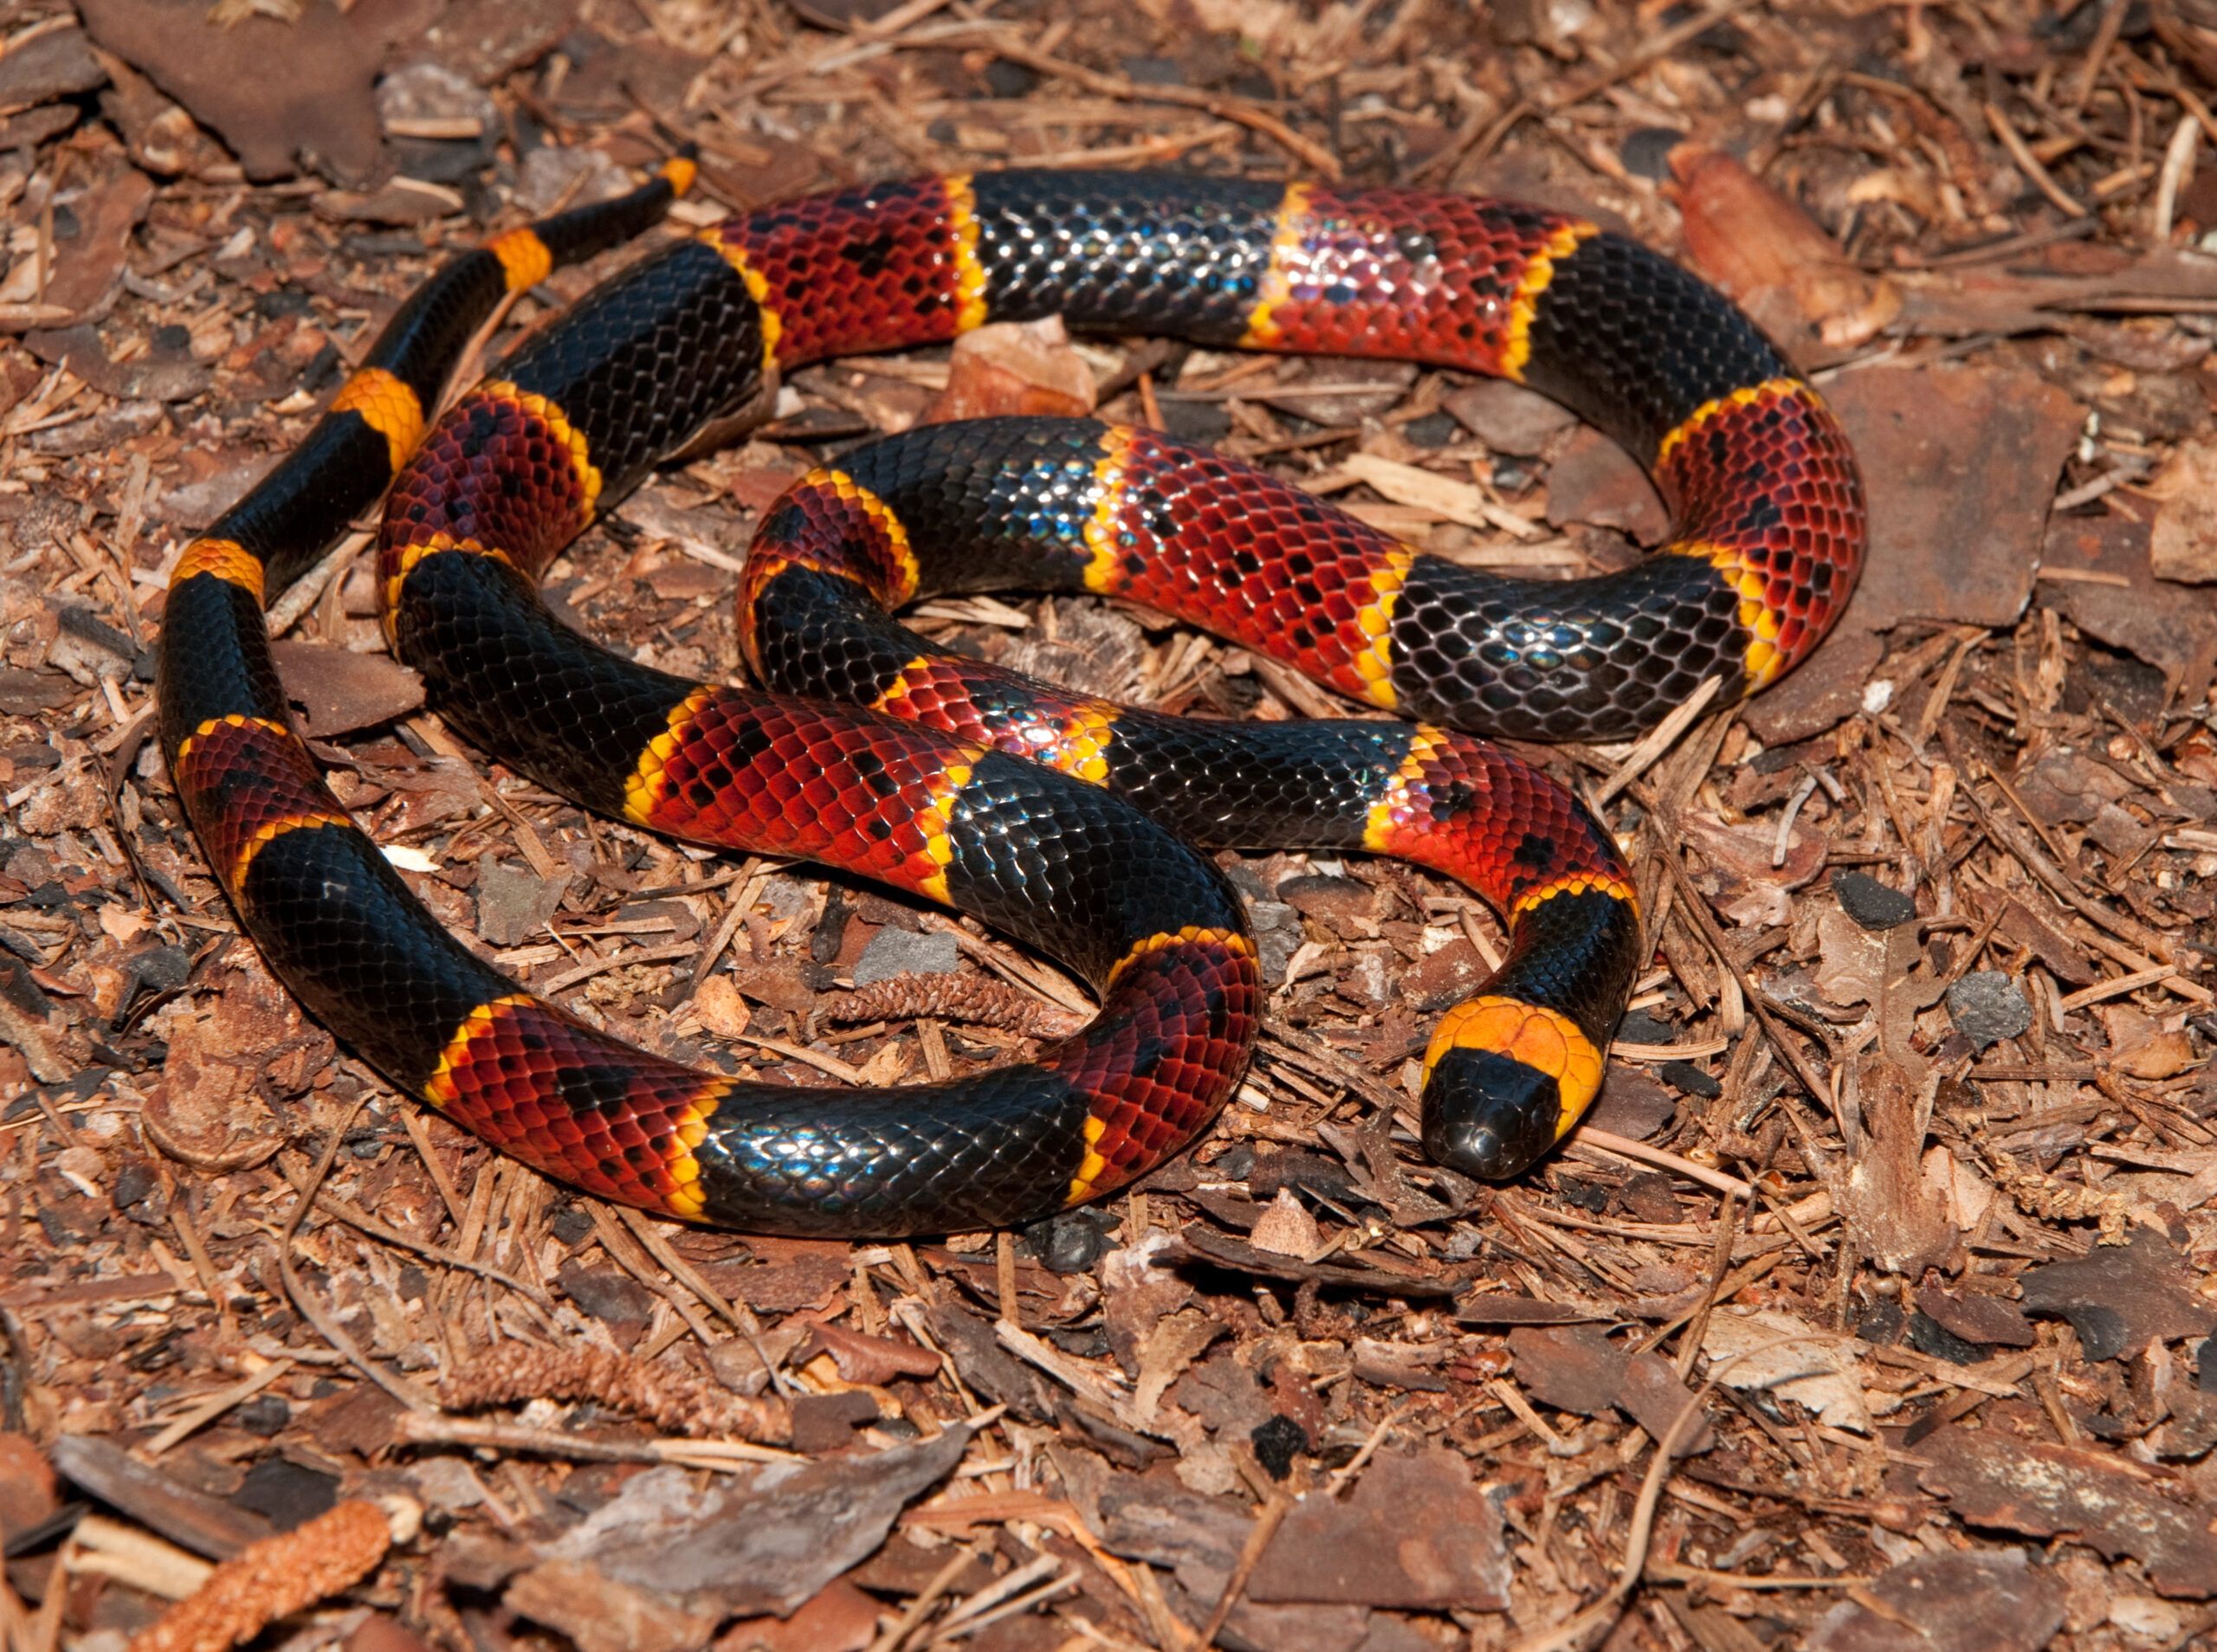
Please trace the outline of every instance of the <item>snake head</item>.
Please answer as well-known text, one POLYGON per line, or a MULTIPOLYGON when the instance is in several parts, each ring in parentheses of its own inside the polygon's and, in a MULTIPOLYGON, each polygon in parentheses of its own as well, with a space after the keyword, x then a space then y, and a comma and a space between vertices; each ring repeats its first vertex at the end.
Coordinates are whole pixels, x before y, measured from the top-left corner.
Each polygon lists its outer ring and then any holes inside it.
POLYGON ((1464 1047, 1446 1049, 1434 1062, 1422 1096, 1422 1144, 1428 1157, 1443 1166, 1486 1181, 1504 1181, 1527 1170, 1554 1145, 1562 1126, 1563 1097, 1556 1077, 1518 1059, 1490 1049, 1464 1047))

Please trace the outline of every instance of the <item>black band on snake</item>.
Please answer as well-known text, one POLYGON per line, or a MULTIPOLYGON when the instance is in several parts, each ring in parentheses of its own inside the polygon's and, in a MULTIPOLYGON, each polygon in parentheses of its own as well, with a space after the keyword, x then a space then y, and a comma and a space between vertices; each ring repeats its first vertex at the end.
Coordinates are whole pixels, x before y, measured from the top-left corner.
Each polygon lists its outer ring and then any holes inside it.
POLYGON ((395 1082, 531 1165, 600 1194, 685 1217, 765 1231, 884 1236, 1015 1224, 1129 1183, 1193 1140, 1240 1079, 1267 992, 1238 899, 1200 849, 1327 847, 1398 855, 1464 881, 1503 913, 1511 947, 1496 977, 1441 1021, 1424 1058, 1423 1142, 1439 1162, 1485 1178, 1515 1176, 1547 1152, 1590 1103, 1641 954, 1631 883, 1613 840, 1563 788, 1481 735, 1618 739, 1639 733, 1713 677, 1729 700, 1767 683, 1811 649, 1847 597, 1865 543, 1860 482, 1831 414, 1733 307, 1661 257, 1574 219, 1501 202, 1150 174, 1015 172, 889 183, 767 209, 673 242, 581 300, 425 429, 443 377, 501 297, 646 227, 691 175, 682 158, 634 195, 507 234, 448 266, 404 306, 299 451, 181 556, 167 598, 160 689, 164 750, 197 836, 256 945, 307 1008, 395 1082), (378 558, 388 635, 450 726, 577 804, 697 842, 823 861, 946 903, 1050 954, 1101 995, 1099 1018, 1027 1062, 921 1086, 829 1092, 696 1073, 637 1050, 518 988, 443 930, 324 786, 273 668, 261 609, 390 483, 378 558), (871 443, 808 474, 764 513, 742 587, 741 639, 763 692, 682 681, 604 652, 553 618, 534 588, 551 558, 667 455, 762 406, 780 371, 832 356, 947 340, 982 321, 1058 314, 1076 326, 1168 332, 1205 344, 1399 358, 1519 379, 1562 400, 1648 463, 1677 523, 1672 543, 1626 574, 1559 583, 1503 579, 1417 554, 1280 480, 1145 429, 1044 419, 940 425, 871 443), (918 596, 1017 587, 1125 596, 1279 658, 1364 704, 1425 720, 1221 725, 1070 696, 931 647, 889 616, 918 596))

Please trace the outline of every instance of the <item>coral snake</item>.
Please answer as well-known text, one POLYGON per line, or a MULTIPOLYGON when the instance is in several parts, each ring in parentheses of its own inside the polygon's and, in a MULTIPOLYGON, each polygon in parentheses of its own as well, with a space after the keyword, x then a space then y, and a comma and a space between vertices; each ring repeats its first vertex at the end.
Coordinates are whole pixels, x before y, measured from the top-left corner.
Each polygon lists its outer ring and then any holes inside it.
POLYGON ((1424 1058, 1423 1145, 1439 1163, 1491 1178, 1524 1171, 1589 1103, 1642 955, 1631 881, 1613 842, 1560 784, 1474 733, 1607 740, 1635 736, 1713 676, 1728 700, 1768 682, 1812 649, 1848 595, 1865 538, 1859 478, 1834 418, 1736 308, 1661 256, 1575 218, 1500 201, 1161 174, 1012 171, 875 184, 764 209, 675 239, 579 301, 425 428, 448 371, 502 297, 650 226, 692 175, 681 157, 633 194, 509 232, 448 264, 401 307, 300 449, 179 557, 167 592, 159 694, 168 769, 209 861, 271 966, 316 1016, 398 1084, 505 1151, 591 1192, 688 1218, 761 1231, 889 1236, 1012 1224, 1130 1183, 1194 1139, 1241 1079, 1268 991, 1238 897, 1201 849, 1273 846, 1374 849, 1461 878, 1504 913, 1512 944, 1498 975, 1442 1020, 1424 1058), (443 930, 325 786, 273 667, 262 608, 391 484, 376 554, 388 637, 453 728, 578 805, 698 842, 819 861, 950 905, 1057 958, 1099 992, 1097 1020, 1025 1063, 904 1088, 814 1090, 695 1071, 637 1050, 519 988, 443 930), (553 556, 664 456, 760 409, 782 370, 836 356, 947 340, 983 321, 1062 314, 1073 326, 1167 332, 1203 344, 1407 359, 1516 379, 1565 403, 1647 464, 1677 524, 1673 542, 1627 572, 1555 584, 1500 578, 1413 552, 1285 482, 1147 429, 1049 418, 939 425, 870 442, 811 471, 764 513, 742 582, 741 642, 764 693, 683 681, 599 649, 555 619, 534 586, 553 556), (1288 661, 1354 700, 1420 719, 1237 724, 1184 720, 1073 697, 936 649, 887 617, 911 597, 1010 586, 1123 595, 1288 661))

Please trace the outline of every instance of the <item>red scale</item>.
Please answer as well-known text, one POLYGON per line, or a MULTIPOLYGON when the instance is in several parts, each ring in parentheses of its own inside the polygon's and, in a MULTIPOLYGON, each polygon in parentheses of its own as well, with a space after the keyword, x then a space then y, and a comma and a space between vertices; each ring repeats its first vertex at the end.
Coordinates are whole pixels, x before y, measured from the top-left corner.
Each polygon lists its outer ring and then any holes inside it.
POLYGON ((675 1187, 669 1171, 677 1125, 703 1087, 701 1078, 640 1052, 624 1051, 630 1062, 617 1065, 604 1040, 542 1004, 502 1005, 491 1026, 470 1041, 447 1072, 453 1098, 443 1109, 455 1121, 526 1161, 545 1165, 602 1196, 631 1203, 662 1201, 675 1187), (611 1104, 584 1112, 555 1103, 551 1076, 559 1070, 600 1074, 611 1104))
POLYGON ((725 226, 722 236, 767 284, 767 300, 782 326, 777 353, 781 360, 801 361, 953 339, 956 332, 954 242, 944 180, 931 178, 847 190, 763 211, 725 226))
POLYGON ((1367 191, 1357 202, 1321 189, 1309 194, 1304 241, 1289 274, 1292 297, 1270 312, 1276 346, 1298 352, 1421 359, 1492 374, 1501 372, 1516 297, 1531 266, 1532 249, 1573 221, 1535 211, 1514 223, 1461 197, 1419 197, 1396 191, 1367 191))
POLYGON ((910 891, 921 891, 940 867, 930 850, 931 832, 918 806, 943 786, 946 776, 939 741, 895 726, 847 726, 799 707, 763 706, 726 690, 707 699, 662 765, 657 798, 646 824, 697 841, 759 842, 766 853, 828 857, 910 891), (760 753, 743 765, 734 747, 760 753), (746 767, 746 784, 734 783, 734 770, 746 767), (759 734, 772 730, 766 750, 759 734))

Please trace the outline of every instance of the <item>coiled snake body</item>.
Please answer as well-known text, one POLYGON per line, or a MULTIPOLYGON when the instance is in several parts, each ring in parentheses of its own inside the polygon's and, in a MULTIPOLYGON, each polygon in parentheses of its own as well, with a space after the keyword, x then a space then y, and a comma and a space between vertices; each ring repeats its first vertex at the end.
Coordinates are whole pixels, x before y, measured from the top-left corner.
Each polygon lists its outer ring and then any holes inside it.
POLYGON ((1821 403, 1729 302, 1639 245, 1561 216, 1496 201, 1144 174, 1004 172, 873 185, 759 210, 673 243, 583 300, 425 429, 443 376, 499 298, 646 226, 690 175, 682 159, 634 195, 512 232, 447 267, 404 307, 301 449, 180 558, 167 596, 159 694, 168 765, 208 859, 272 966, 315 1015, 396 1082, 508 1152, 593 1192, 685 1217, 771 1232, 892 1235, 1012 1224, 1128 1183, 1191 1141, 1231 1094, 1257 1035, 1264 987, 1238 900, 1199 846, 1348 847, 1403 855, 1465 881, 1505 913, 1512 946, 1496 978, 1442 1020, 1425 1058, 1424 1143, 1436 1158, 1479 1176, 1513 1176, 1548 1150, 1590 1101, 1640 956, 1631 885, 1613 841, 1560 785, 1473 733, 1615 740, 1645 729, 1711 676, 1733 697, 1766 684, 1812 648, 1848 594, 1865 539, 1861 488, 1843 436, 1821 403), (518 988, 444 932, 324 786, 273 668, 261 609, 391 482, 378 559, 389 636, 453 728, 578 804, 701 842, 821 861, 952 905, 1055 956, 1100 992, 1099 1018, 1028 1063, 896 1090, 805 1090, 692 1071, 630 1048, 518 988), (830 357, 947 339, 983 320, 1062 314, 1075 326, 1172 332, 1200 343, 1406 358, 1516 378, 1565 402, 1649 464, 1677 526, 1672 544, 1626 574, 1557 584, 1501 578, 1420 556, 1277 480, 1146 429, 1044 418, 935 426, 863 446, 805 475, 764 514, 743 583, 741 641, 765 693, 685 681, 602 651, 553 619, 534 586, 553 554, 666 455, 760 405, 780 371, 830 357), (1126 595, 1284 660, 1360 700, 1425 720, 1226 725, 1181 720, 1077 698, 935 649, 887 615, 915 597, 1013 585, 1126 595))

